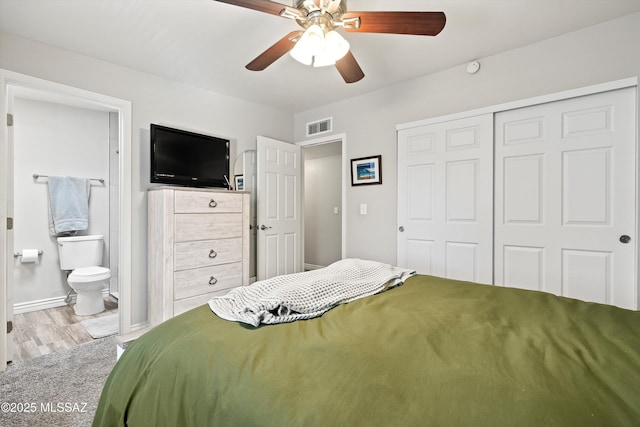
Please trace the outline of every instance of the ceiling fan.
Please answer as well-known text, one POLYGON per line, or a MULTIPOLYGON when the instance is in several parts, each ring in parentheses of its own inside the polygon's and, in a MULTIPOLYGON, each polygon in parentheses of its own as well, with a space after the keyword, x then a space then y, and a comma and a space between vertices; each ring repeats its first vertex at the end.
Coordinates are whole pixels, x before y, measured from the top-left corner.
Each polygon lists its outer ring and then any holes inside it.
POLYGON ((304 29, 291 32, 263 52, 245 67, 251 71, 262 71, 288 52, 298 61, 308 65, 319 66, 334 65, 346 83, 356 82, 364 78, 364 73, 351 52, 348 43, 335 29, 341 28, 348 32, 359 32, 435 36, 445 27, 446 19, 444 12, 399 12, 395 11, 357 12, 347 12, 346 0, 296 0, 296 8, 268 0, 213 0, 295 20, 304 29))

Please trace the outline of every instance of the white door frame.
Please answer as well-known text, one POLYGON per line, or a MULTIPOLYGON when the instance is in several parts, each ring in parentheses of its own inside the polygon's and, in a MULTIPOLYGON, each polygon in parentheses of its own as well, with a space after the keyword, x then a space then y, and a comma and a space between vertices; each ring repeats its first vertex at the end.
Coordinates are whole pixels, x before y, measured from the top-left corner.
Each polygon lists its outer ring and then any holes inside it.
POLYGON ((4 371, 7 361, 7 337, 5 325, 7 320, 6 304, 7 294, 7 286, 13 286, 13 278, 9 276, 9 257, 13 258, 12 249, 7 247, 7 233, 6 229, 8 200, 7 187, 12 180, 7 175, 8 150, 9 146, 8 136, 7 115, 10 87, 29 88, 67 99, 74 99, 81 103, 118 112, 119 122, 119 186, 120 230, 118 266, 120 289, 119 310, 120 334, 126 334, 132 331, 131 321, 132 317, 131 308, 132 277, 131 260, 131 225, 132 221, 131 200, 131 103, 128 101, 29 76, 2 69, 0 69, 0 97, 3 101, 0 110, 2 121, 0 136, 0 276, 0 320, 2 324, 0 336, 0 371, 4 371))
MULTIPOLYGON (((344 259, 346 255, 346 217, 345 213, 346 201, 346 184, 349 178, 348 173, 349 169, 347 161, 346 150, 346 144, 347 138, 345 133, 341 133, 311 140, 296 142, 296 145, 300 146, 302 149, 314 146, 332 143, 341 143, 341 162, 342 166, 341 177, 342 182, 341 191, 341 258, 344 259)), ((304 199, 305 195, 303 186, 302 195, 302 202, 304 207, 304 199)), ((303 217, 303 231, 304 229, 304 215, 303 217)), ((304 245, 304 231, 302 244, 304 245)))

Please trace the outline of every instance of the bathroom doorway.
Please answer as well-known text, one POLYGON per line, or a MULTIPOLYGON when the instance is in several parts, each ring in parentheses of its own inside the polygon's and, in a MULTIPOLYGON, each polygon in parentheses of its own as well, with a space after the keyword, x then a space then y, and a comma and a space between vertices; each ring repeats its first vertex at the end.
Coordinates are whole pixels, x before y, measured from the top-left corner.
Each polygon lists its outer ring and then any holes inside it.
MULTIPOLYGON (((115 314, 116 333, 127 333, 130 329, 130 247, 130 232, 123 236, 123 232, 130 229, 130 135, 130 106, 128 102, 52 83, 18 75, 17 79, 4 78, 7 104, 5 108, 11 116, 11 131, 7 131, 10 167, 4 180, 11 189, 0 202, 6 203, 7 217, 13 217, 13 229, 8 231, 2 240, 8 252, 7 283, 2 293, 3 317, 14 321, 13 336, 6 336, 7 350, 3 355, 10 361, 16 347, 14 342, 22 319, 46 318, 45 311, 49 310, 54 318, 75 317, 72 323, 87 320, 61 313, 59 309, 74 303, 74 294, 66 282, 66 273, 59 269, 56 238, 48 233, 48 207, 47 176, 52 175, 80 176, 90 178, 90 229, 81 234, 100 234, 104 236, 103 265, 111 270, 111 282, 104 294, 107 311, 103 314, 115 314), (36 248, 38 257, 25 262, 19 254, 36 248)), ((43 353, 62 350, 54 345, 49 350, 42 348, 43 353)))
POLYGON ((105 289, 104 297, 109 317, 102 320, 111 323, 112 332, 118 323, 117 314, 118 281, 117 266, 117 246, 118 214, 117 197, 113 198, 110 193, 117 190, 118 163, 110 158, 117 156, 118 140, 118 113, 102 107, 81 104, 65 97, 49 99, 46 92, 22 87, 14 89, 13 106, 14 126, 13 149, 14 227, 13 231, 15 258, 13 274, 14 323, 16 334, 16 357, 22 359, 40 355, 32 343, 40 341, 41 353, 50 352, 62 345, 65 334, 73 334, 72 342, 83 342, 84 330, 72 324, 87 325, 85 317, 75 316, 73 311, 61 312, 49 309, 75 304, 76 294, 67 283, 67 272, 60 269, 57 240, 49 231, 48 216, 48 181, 50 176, 68 176, 89 178, 89 228, 78 235, 103 235, 103 259, 101 265, 111 270, 109 289, 105 289), (51 323, 58 326, 63 333, 55 333, 56 338, 47 340, 51 323), (24 251, 38 251, 38 257, 26 259, 24 251))

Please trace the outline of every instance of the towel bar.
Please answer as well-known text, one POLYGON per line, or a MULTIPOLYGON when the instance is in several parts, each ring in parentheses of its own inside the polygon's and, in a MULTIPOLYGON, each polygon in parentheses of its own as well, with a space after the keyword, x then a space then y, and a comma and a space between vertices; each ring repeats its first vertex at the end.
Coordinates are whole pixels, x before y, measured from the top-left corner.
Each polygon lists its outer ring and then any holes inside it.
MULTIPOLYGON (((46 175, 44 175, 35 173, 32 175, 34 179, 43 178, 47 178, 50 176, 46 175)), ((104 181, 106 181, 102 178, 89 178, 89 180, 98 181, 104 184, 104 181)))

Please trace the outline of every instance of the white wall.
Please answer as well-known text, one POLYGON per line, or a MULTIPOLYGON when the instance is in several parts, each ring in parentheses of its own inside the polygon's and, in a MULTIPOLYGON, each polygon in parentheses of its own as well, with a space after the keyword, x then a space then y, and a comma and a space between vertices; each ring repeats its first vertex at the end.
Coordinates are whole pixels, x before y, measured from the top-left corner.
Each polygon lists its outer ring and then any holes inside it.
MULTIPOLYGON (((66 296, 70 288, 66 285, 66 274, 60 270, 56 238, 48 232, 48 193, 47 178, 33 179, 32 174, 61 175, 94 178, 104 178, 108 183, 109 171, 108 144, 109 140, 109 112, 82 109, 16 97, 14 103, 14 247, 17 252, 28 247, 44 251, 36 263, 20 263, 21 258, 14 258, 14 304, 29 303, 66 296)), ((92 181, 89 208, 89 230, 78 234, 103 234, 105 238, 105 252, 104 261, 108 266, 109 230, 109 188, 105 185, 92 181)))
POLYGON ((296 141, 305 141, 305 123, 326 117, 334 117, 333 127, 334 133, 346 133, 348 137, 347 159, 382 154, 383 185, 347 188, 347 204, 344 208, 347 215, 347 257, 369 258, 388 263, 396 263, 396 218, 397 212, 396 125, 502 103, 640 75, 640 12, 586 29, 480 60, 482 67, 476 75, 466 74, 466 64, 438 73, 322 107, 296 114, 294 128, 296 141), (368 204, 368 215, 359 215, 359 203, 368 204))
POLYGON ((341 259, 341 216, 342 178, 341 173, 342 157, 333 155, 328 157, 320 157, 304 161, 304 183, 305 187, 304 210, 304 256, 305 264, 311 264, 315 266, 326 266, 341 259), (338 212, 333 212, 335 207, 338 212))
POLYGON ((242 150, 255 148, 256 136, 261 135, 283 140, 293 140, 293 115, 271 107, 260 105, 198 88, 167 80, 8 34, 2 33, 0 37, 0 68, 130 101, 132 106, 132 181, 131 185, 132 227, 132 325, 145 323, 147 316, 147 202, 146 191, 149 186, 149 124, 154 122, 232 139, 232 159, 242 150))

